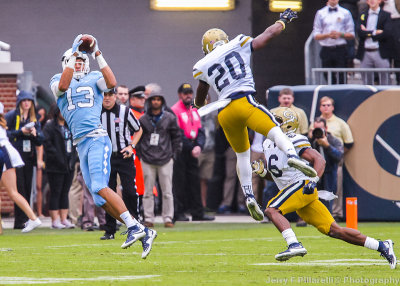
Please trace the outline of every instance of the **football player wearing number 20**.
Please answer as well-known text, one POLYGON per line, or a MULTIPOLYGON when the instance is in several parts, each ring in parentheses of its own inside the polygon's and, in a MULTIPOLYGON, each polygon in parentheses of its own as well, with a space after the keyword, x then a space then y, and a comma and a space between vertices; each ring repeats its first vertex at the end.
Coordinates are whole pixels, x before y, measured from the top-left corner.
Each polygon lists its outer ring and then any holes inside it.
POLYGON ((102 207, 111 215, 127 225, 127 237, 121 248, 129 248, 136 240, 141 240, 143 248, 142 258, 146 258, 151 251, 153 240, 158 236, 156 232, 143 226, 130 214, 121 198, 108 187, 110 169, 111 143, 106 130, 103 129, 100 119, 103 99, 103 92, 108 91, 116 86, 116 79, 98 47, 98 41, 94 39, 96 44, 90 56, 98 62, 100 70, 90 72, 88 55, 80 51, 79 47, 82 43, 82 33, 75 38, 71 49, 65 52, 62 58, 63 73, 52 76, 50 87, 56 98, 57 104, 61 112, 72 132, 74 143, 77 147, 80 160, 80 165, 85 182, 93 197, 96 205, 102 207))
POLYGON ((384 258, 389 262, 391 269, 396 268, 397 259, 394 252, 392 240, 380 241, 366 236, 359 231, 354 229, 342 227, 337 224, 328 210, 323 203, 319 201, 316 185, 323 173, 325 168, 325 160, 316 150, 312 149, 307 137, 295 133, 299 126, 298 116, 294 110, 286 107, 281 107, 273 111, 276 119, 280 123, 280 127, 285 133, 294 145, 299 155, 303 159, 313 164, 318 176, 311 178, 306 176, 297 169, 288 166, 285 154, 280 150, 276 146, 271 140, 266 139, 263 144, 266 165, 261 159, 252 163, 253 171, 263 178, 269 173, 281 191, 273 198, 268 203, 265 213, 281 233, 288 245, 288 249, 276 255, 275 258, 279 261, 285 261, 293 257, 306 255, 307 251, 297 239, 295 234, 291 228, 289 222, 283 215, 295 211, 303 220, 317 228, 320 232, 333 238, 340 239, 351 244, 362 246, 370 249, 379 251, 384 258))
POLYGON ((218 113, 218 120, 230 144, 237 156, 237 171, 241 186, 246 198, 246 204, 250 214, 257 221, 263 220, 264 215, 254 197, 252 186, 252 171, 250 161, 250 148, 247 127, 265 136, 275 142, 280 149, 287 155, 289 164, 311 177, 317 176, 315 170, 300 160, 296 153, 294 146, 282 132, 279 125, 269 111, 262 105, 256 102, 253 97, 255 93, 254 82, 250 64, 251 55, 253 51, 259 50, 266 46, 269 41, 280 34, 287 24, 297 17, 297 13, 287 8, 277 21, 254 39, 242 34, 230 41, 225 32, 219 29, 210 29, 203 35, 202 42, 205 57, 195 64, 193 70, 193 75, 199 82, 194 103, 198 108, 206 104, 205 100, 211 84, 218 95, 218 101, 230 102, 218 113))

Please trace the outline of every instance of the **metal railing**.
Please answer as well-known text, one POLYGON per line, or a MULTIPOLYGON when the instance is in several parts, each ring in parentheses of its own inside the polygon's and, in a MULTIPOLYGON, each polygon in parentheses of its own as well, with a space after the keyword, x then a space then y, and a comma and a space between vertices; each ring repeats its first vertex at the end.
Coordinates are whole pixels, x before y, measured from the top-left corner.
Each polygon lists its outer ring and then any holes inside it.
POLYGON ((396 79, 396 73, 400 73, 400 68, 311 68, 311 84, 316 85, 328 84, 329 85, 334 84, 338 84, 340 79, 344 84, 355 84, 378 85, 400 85, 400 84, 396 79))

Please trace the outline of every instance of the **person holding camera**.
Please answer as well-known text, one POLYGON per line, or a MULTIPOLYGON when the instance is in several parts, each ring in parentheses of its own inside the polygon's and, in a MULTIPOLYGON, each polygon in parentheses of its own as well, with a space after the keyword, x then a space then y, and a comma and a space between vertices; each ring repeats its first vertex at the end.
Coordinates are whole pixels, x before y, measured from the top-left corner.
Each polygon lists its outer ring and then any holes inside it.
MULTIPOLYGON (((17 95, 16 109, 8 112, 5 116, 7 123, 7 135, 11 143, 21 156, 21 157, 25 164, 24 166, 16 168, 17 184, 18 191, 27 201, 29 204, 31 197, 33 172, 36 165, 39 169, 43 167, 43 149, 42 145, 44 138, 38 116, 35 109, 34 98, 32 93, 27 91, 22 91, 17 95)), ((24 229, 24 224, 28 219, 25 213, 16 205, 14 206, 15 212, 14 229, 24 229)))
MULTIPOLYGON (((325 119, 321 117, 317 117, 314 122, 314 128, 312 131, 312 136, 310 140, 312 147, 318 151, 322 156, 326 162, 325 170, 323 175, 320 179, 317 186, 319 190, 320 189, 326 190, 336 194, 337 190, 337 176, 338 164, 343 157, 344 149, 343 145, 340 140, 333 136, 331 133, 327 132, 328 129, 327 124, 325 119)), ((323 201, 332 214, 332 201, 323 201)))

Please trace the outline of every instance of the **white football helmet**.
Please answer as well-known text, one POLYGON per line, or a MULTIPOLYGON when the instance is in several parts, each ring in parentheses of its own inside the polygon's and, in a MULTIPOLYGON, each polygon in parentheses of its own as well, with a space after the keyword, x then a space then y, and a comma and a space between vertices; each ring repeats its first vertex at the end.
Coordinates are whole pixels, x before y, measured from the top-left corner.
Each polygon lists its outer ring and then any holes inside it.
MULTIPOLYGON (((81 65, 81 69, 79 70, 74 69, 73 77, 76 79, 80 79, 87 75, 90 71, 89 61, 89 57, 85 54, 81 53, 83 52, 78 51, 77 59, 79 58, 83 60, 83 64, 81 65)), ((63 54, 62 59, 62 65, 63 71, 65 68, 69 60, 72 55, 72 49, 69 49, 63 54)))
POLYGON ((229 40, 227 34, 222 30, 217 28, 213 28, 206 31, 202 38, 202 48, 205 55, 212 51, 213 50, 218 46, 222 45, 229 42, 229 40))

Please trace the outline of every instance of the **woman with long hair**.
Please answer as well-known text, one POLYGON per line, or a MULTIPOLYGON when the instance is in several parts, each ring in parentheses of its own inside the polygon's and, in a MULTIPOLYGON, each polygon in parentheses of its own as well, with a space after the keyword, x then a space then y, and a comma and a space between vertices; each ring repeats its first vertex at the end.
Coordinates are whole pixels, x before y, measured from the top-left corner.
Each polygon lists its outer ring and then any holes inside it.
POLYGON ((51 111, 52 119, 47 122, 43 130, 45 138, 44 144, 44 148, 46 155, 46 170, 50 188, 49 211, 52 221, 52 228, 56 229, 71 228, 76 227, 67 218, 69 206, 68 194, 73 180, 75 163, 77 159, 75 148, 72 143, 72 135, 65 121, 60 112, 60 109, 55 105, 53 105, 51 111))
POLYGON ((22 230, 23 233, 28 232, 41 225, 41 221, 34 213, 26 199, 18 192, 17 185, 16 173, 15 168, 24 166, 24 162, 23 162, 19 153, 12 145, 9 141, 6 133, 7 127, 7 123, 3 115, 4 107, 2 103, 0 103, 0 158, 1 156, 0 165, 0 170, 2 171, 2 175, 0 171, 1 182, 8 194, 8 195, 15 203, 25 214, 29 219, 25 224, 22 230))
MULTIPOLYGON (((10 142, 19 153, 25 165, 22 167, 16 168, 17 184, 17 188, 20 194, 30 203, 32 187, 33 168, 37 165, 40 169, 43 165, 43 147, 41 146, 44 139, 35 109, 33 94, 26 91, 21 91, 17 98, 16 109, 9 112, 4 116, 7 122, 7 135, 10 141, 10 142)), ((28 219, 24 212, 16 204, 14 210, 15 216, 14 229, 24 229, 24 222, 28 219)))

